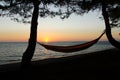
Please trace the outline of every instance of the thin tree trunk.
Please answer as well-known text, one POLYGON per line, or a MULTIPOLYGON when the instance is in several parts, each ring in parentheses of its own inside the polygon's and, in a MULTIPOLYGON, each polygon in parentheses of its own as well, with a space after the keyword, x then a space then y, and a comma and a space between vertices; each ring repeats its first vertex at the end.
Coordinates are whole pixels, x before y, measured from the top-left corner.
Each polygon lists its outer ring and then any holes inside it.
POLYGON ((22 58, 22 62, 21 63, 22 67, 26 67, 29 66, 30 63, 34 53, 36 45, 37 35, 37 27, 38 23, 37 20, 38 22, 39 8, 39 1, 38 0, 34 0, 33 2, 34 8, 31 22, 31 32, 30 30, 31 34, 30 32, 30 37, 27 49, 26 50, 23 54, 22 58))
POLYGON ((105 0, 102 0, 102 13, 104 20, 106 28, 106 35, 110 43, 115 47, 119 49, 120 49, 120 43, 113 38, 111 32, 111 27, 110 26, 108 13, 106 9, 106 5, 105 0))

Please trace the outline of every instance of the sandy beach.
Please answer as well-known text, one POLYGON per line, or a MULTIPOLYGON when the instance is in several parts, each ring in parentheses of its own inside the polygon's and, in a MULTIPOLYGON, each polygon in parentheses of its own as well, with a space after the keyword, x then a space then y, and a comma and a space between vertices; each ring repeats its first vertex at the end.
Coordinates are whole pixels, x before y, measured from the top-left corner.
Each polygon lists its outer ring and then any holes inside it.
POLYGON ((115 79, 119 80, 120 78, 120 50, 116 49, 110 49, 108 50, 100 51, 91 53, 76 55, 67 57, 57 58, 46 59, 44 60, 32 61, 30 66, 27 69, 23 70, 20 69, 20 63, 16 63, 4 65, 0 65, 0 78, 4 79, 17 80, 25 80, 23 79, 30 80, 108 80, 110 79, 117 80, 115 79))

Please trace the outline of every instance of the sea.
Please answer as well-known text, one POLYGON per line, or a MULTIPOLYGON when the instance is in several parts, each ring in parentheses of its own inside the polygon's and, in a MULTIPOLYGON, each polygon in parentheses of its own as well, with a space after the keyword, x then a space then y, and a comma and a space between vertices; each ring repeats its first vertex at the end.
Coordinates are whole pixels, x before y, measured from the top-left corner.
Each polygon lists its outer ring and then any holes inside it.
MULTIPOLYGON (((107 41, 100 41, 91 47, 87 49, 81 51, 69 53, 65 53, 52 51, 48 50, 41 46, 42 45, 37 44, 36 47, 34 55, 32 59, 32 61, 39 60, 41 60, 51 58, 55 58, 69 56, 81 54, 84 54, 93 52, 100 51, 112 48, 115 48, 107 41)), ((21 62, 22 56, 26 49, 28 45, 28 43, 26 42, 0 42, 0 65, 14 63, 21 62)), ((61 45, 66 46, 78 44, 84 43, 86 41, 77 41, 69 42, 65 41, 67 42, 54 42, 48 43, 46 44, 61 45)))

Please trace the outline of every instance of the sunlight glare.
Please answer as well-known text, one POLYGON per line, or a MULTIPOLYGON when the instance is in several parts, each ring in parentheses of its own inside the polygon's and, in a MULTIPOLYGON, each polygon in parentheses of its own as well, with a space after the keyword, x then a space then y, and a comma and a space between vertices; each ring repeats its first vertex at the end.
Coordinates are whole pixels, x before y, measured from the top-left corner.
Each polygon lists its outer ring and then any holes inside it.
POLYGON ((47 39, 46 37, 45 42, 48 42, 48 38, 47 39))

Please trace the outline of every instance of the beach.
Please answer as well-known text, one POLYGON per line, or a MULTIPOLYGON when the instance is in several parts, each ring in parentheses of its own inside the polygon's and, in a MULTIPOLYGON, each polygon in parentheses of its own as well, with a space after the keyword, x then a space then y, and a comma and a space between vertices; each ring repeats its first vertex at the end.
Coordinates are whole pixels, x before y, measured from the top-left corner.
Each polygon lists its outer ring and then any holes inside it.
POLYGON ((20 68, 20 63, 15 63, 3 65, 0 65, 0 77, 5 80, 5 79, 16 80, 20 79, 21 80, 27 79, 28 80, 107 80, 112 79, 117 80, 115 79, 120 79, 119 74, 120 76, 120 50, 116 49, 109 49, 107 50, 99 51, 91 53, 82 54, 71 56, 58 58, 54 58, 46 59, 42 60, 32 61, 30 66, 24 70, 20 68))

